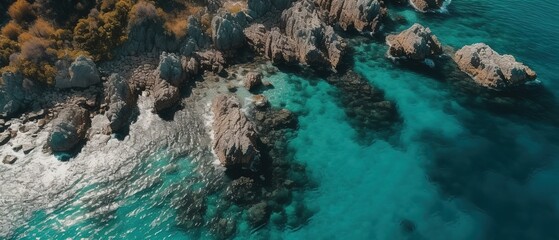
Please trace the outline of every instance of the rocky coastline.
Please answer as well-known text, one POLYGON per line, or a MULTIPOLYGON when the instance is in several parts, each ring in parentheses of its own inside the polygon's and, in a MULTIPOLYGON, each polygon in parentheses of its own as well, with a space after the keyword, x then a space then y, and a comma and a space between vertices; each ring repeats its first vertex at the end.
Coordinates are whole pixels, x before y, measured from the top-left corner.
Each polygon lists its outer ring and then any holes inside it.
MULTIPOLYGON (((210 103, 205 111, 212 116, 212 124, 203 131, 213 140, 207 146, 224 169, 213 176, 223 180, 215 187, 223 192, 221 199, 226 209, 234 205, 241 208, 252 229, 273 221, 293 229, 305 223, 313 213, 294 195, 313 187, 308 171, 293 159, 287 148, 287 142, 297 132, 297 113, 271 106, 266 100, 266 88, 271 86, 266 81, 262 69, 251 66, 246 74, 240 75, 236 71, 240 65, 266 63, 293 68, 324 78, 326 82, 339 90, 339 99, 352 125, 361 133, 390 131, 399 121, 398 107, 362 76, 350 70, 352 63, 344 60, 351 57, 351 37, 381 38, 388 46, 386 57, 397 63, 411 63, 436 68, 441 62, 469 76, 468 80, 479 88, 499 92, 521 88, 538 77, 535 72, 509 55, 501 55, 482 43, 466 46, 453 53, 445 52, 444 45, 428 27, 417 24, 399 33, 383 32, 383 24, 391 18, 389 11, 391 4, 406 4, 421 12, 439 11, 446 3, 441 0, 413 0, 407 1, 387 0, 249 0, 246 9, 237 13, 228 12, 221 1, 212 1, 206 10, 213 14, 210 27, 211 34, 205 32, 199 18, 188 18, 188 30, 183 38, 175 39, 164 34, 161 19, 147 19, 131 28, 128 42, 116 49, 116 59, 97 63, 87 56, 78 56, 73 61, 60 62, 54 88, 38 84, 17 73, 3 73, 0 89, 0 146, 2 150, 2 168, 8 169, 16 165, 33 151, 41 151, 45 154, 71 152, 77 155, 88 141, 125 137, 140 113, 140 104, 148 104, 151 111, 165 121, 174 122, 173 114, 192 101, 204 101, 210 103), (251 102, 245 105, 231 84, 234 79, 242 79, 242 85, 249 93, 251 102), (288 219, 283 208, 297 200, 298 219, 288 219), (192 96, 202 84, 209 92, 205 98, 192 96), (238 64, 241 55, 247 55, 253 62, 238 64)), ((183 225, 191 229, 207 223, 218 238, 230 237, 237 225, 222 216, 210 223, 187 222, 183 225)), ((191 196, 179 204, 200 203, 199 208, 181 211, 185 219, 205 213, 203 196, 191 196)), ((215 215, 226 215, 225 209, 215 215)), ((358 136, 366 140, 371 136, 358 136)))

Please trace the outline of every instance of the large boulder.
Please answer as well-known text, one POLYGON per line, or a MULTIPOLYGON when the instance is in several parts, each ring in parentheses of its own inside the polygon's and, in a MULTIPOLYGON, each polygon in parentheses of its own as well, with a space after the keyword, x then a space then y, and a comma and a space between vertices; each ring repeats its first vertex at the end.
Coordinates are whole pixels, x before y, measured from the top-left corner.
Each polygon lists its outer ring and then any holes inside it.
POLYGON ((165 81, 158 81, 155 85, 153 92, 154 102, 154 110, 156 113, 160 113, 165 110, 169 109, 177 104, 180 99, 180 90, 176 87, 165 81))
POLYGON ((429 28, 426 28, 421 25, 416 23, 408 29, 401 32, 401 33, 394 35, 390 35, 386 37, 386 41, 389 46, 388 55, 394 58, 418 61, 422 61, 428 58, 435 58, 443 53, 442 45, 434 34, 433 35, 429 28))
POLYGON ((248 6, 248 14, 254 18, 257 18, 263 15, 271 9, 272 5, 271 0, 248 0, 247 4, 248 6))
POLYGON ((342 29, 346 31, 351 29, 355 29, 359 32, 369 32, 376 33, 380 27, 382 19, 386 16, 387 11, 382 0, 313 0, 324 11, 323 15, 327 23, 339 25, 342 29))
POLYGON ((220 51, 212 50, 206 50, 208 51, 201 52, 197 52, 195 56, 199 63, 199 68, 203 70, 211 71, 217 73, 221 73, 225 68, 226 63, 225 59, 223 55, 220 51))
POLYGON ((56 79, 55 87, 60 88, 86 88, 92 85, 98 84, 101 81, 99 72, 93 60, 87 57, 83 56, 79 56, 70 66, 68 70, 69 77, 61 77, 56 79))
POLYGON ((108 79, 105 94, 106 92, 105 101, 109 108, 105 113, 105 114, 110 121, 109 127, 112 133, 118 131, 128 124, 130 118, 134 107, 135 98, 129 85, 127 81, 118 74, 112 74, 108 79))
POLYGON ((263 84, 262 81, 263 76, 262 73, 258 72, 249 72, 246 76, 244 80, 244 86, 247 90, 252 91, 256 90, 259 87, 263 84))
POLYGON ((183 68, 180 58, 176 54, 163 52, 160 56, 159 64, 157 70, 158 77, 166 81, 175 86, 180 86, 185 79, 186 75, 183 68))
POLYGON ((211 28, 212 30, 212 39, 217 50, 232 50, 237 49, 243 46, 246 41, 243 32, 244 27, 248 24, 244 13, 240 12, 234 15, 230 13, 222 13, 215 16, 212 20, 211 28))
POLYGON ((483 43, 478 43, 465 46, 456 52, 453 59, 461 70, 471 76, 477 84, 489 88, 498 90, 521 85, 529 81, 536 79, 537 75, 533 70, 518 61, 511 55, 501 55, 496 52, 487 45, 483 43))
POLYGON ((0 84, 0 116, 7 117, 11 117, 24 109, 27 105, 29 96, 31 96, 30 92, 29 94, 30 89, 26 89, 24 82, 26 81, 21 74, 17 74, 9 72, 4 72, 2 75, 2 84, 0 84))
POLYGON ((73 149, 74 147, 85 139, 87 131, 91 125, 91 120, 89 117, 89 112, 85 109, 75 106, 71 106, 61 110, 56 119, 53 120, 52 130, 47 141, 48 146, 54 151, 68 151, 73 149))
POLYGON ((249 169, 253 171, 258 171, 261 164, 261 154, 259 148, 259 139, 254 125, 245 115, 237 98, 233 96, 223 95, 219 95, 213 100, 211 108, 214 115, 214 120, 212 125, 213 135, 213 148, 222 165, 229 169, 249 169))
POLYGON ((421 12, 433 11, 438 10, 444 5, 445 0, 410 0, 410 4, 417 10, 421 12))

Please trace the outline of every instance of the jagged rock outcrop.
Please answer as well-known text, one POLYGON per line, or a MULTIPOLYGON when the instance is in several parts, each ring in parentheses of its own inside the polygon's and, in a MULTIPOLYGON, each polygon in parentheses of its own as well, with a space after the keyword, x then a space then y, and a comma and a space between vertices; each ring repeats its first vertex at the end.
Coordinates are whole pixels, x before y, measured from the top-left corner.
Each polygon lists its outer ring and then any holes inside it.
POLYGON ((217 73, 221 73, 224 70, 226 63, 225 59, 223 55, 220 51, 212 50, 206 50, 208 51, 201 52, 197 52, 195 56, 199 63, 200 69, 210 71, 217 73))
POLYGON ((135 101, 135 97, 127 81, 118 74, 112 74, 108 79, 105 94, 105 102, 108 106, 108 110, 105 112, 105 116, 109 119, 110 122, 109 127, 111 132, 116 132, 125 127, 128 123, 132 114, 135 101))
POLYGON ((7 117, 11 117, 18 113, 22 111, 36 98, 35 94, 33 90, 33 84, 29 79, 24 79, 22 75, 9 72, 2 73, 2 80, 3 84, 0 85, 0 116, 7 117))
POLYGON ((406 30, 405 30, 398 34, 386 36, 386 43, 389 45, 388 56, 399 59, 404 59, 418 61, 422 61, 428 58, 435 58, 443 53, 442 45, 434 34, 433 35, 429 28, 426 28, 421 25, 416 23, 406 30))
POLYGON ((244 12, 240 12, 234 15, 228 12, 216 15, 212 20, 211 28, 212 30, 212 39, 214 43, 216 49, 224 51, 237 49, 243 46, 246 42, 243 32, 244 27, 248 24, 244 12))
POLYGON ((511 55, 501 55, 496 52, 487 45, 483 43, 477 43, 475 44, 465 46, 456 52, 453 59, 461 70, 471 76, 477 84, 489 88, 496 89, 498 90, 521 85, 529 81, 536 79, 537 75, 533 70, 518 61, 511 55))
POLYGON ((164 52, 160 55, 160 59, 158 67, 156 71, 158 73, 158 77, 170 83, 175 86, 181 85, 185 79, 186 75, 183 68, 180 58, 176 54, 164 52))
POLYGON ((263 15, 271 9, 272 5, 272 4, 271 0, 248 0, 247 4, 248 8, 248 13, 251 17, 256 18, 257 18, 263 15))
POLYGON ((47 145, 54 151, 68 151, 73 149, 77 145, 85 139, 87 131, 91 125, 91 120, 89 117, 89 112, 83 108, 75 106, 70 106, 60 111, 56 119, 53 120, 52 126, 52 130, 47 140, 47 145))
POLYGON ((445 1, 446 0, 409 0, 411 5, 417 10, 423 12, 439 10, 443 5, 445 1))
POLYGON ((127 40, 119 50, 119 54, 135 56, 141 53, 150 52, 166 51, 173 52, 178 51, 183 45, 185 38, 184 36, 178 37, 168 31, 165 30, 164 25, 165 21, 157 13, 157 9, 150 1, 139 1, 130 13, 130 19, 128 27, 128 35, 127 40))
MULTIPOLYGON (((59 75, 56 79, 55 87, 60 88, 84 88, 100 83, 100 74, 93 60, 87 57, 83 56, 79 56, 72 63, 68 69, 68 74, 64 73, 65 70, 58 74, 59 75)), ((61 66, 65 66, 62 62, 58 62, 61 66)))
POLYGON ((188 25, 186 34, 187 38, 182 45, 180 49, 181 54, 187 56, 191 56, 194 52, 208 47, 211 43, 211 39, 205 33, 199 20, 193 16, 188 17, 188 25))
POLYGON ((347 45, 344 39, 334 32, 332 27, 328 26, 319 19, 318 14, 318 10, 312 2, 308 1, 296 2, 298 3, 283 12, 280 23, 281 28, 275 28, 268 30, 264 25, 258 24, 254 24, 245 29, 244 33, 249 43, 254 49, 273 61, 277 63, 287 63, 289 64, 298 63, 320 68, 320 67, 329 66, 333 69, 337 68, 344 53, 347 45))
POLYGON ((252 91, 261 86, 263 85, 262 80, 263 76, 262 73, 258 72, 248 72, 244 80, 244 86, 247 90, 252 91))
POLYGON ((320 7, 323 12, 323 19, 329 24, 336 24, 346 31, 351 29, 355 29, 359 32, 369 32, 376 33, 381 25, 382 19, 386 16, 387 11, 382 0, 313 0, 320 7))
POLYGON ((249 169, 253 171, 258 171, 261 164, 261 154, 259 148, 259 138, 254 125, 245 115, 241 109, 241 105, 235 96, 219 95, 213 100, 211 109, 214 115, 212 127, 213 133, 213 148, 222 165, 229 169, 249 169))

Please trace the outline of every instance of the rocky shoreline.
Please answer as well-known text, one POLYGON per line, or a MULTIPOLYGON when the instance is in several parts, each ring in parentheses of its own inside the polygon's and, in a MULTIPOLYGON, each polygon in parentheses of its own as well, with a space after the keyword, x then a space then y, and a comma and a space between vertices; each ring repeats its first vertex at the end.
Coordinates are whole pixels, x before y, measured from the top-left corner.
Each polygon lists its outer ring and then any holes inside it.
MULTIPOLYGON (((503 91, 521 88, 538 77, 535 72, 509 55, 500 55, 483 43, 465 46, 451 55, 428 27, 415 24, 403 32, 390 34, 383 31, 383 24, 390 20, 389 5, 404 2, 395 0, 299 0, 248 0, 247 9, 236 13, 227 12, 220 0, 212 2, 211 34, 204 32, 200 21, 195 17, 188 18, 188 32, 183 39, 166 39, 157 21, 149 21, 133 27, 129 41, 117 51, 119 55, 113 60, 96 64, 87 56, 79 56, 71 62, 60 62, 54 88, 36 84, 16 73, 3 73, 0 104, 0 140, 2 167, 8 170, 30 156, 66 153, 77 155, 92 142, 128 137, 130 128, 148 108, 163 121, 176 122, 174 114, 193 101, 212 102, 211 107, 203 111, 212 113, 212 124, 206 133, 213 139, 204 153, 213 152, 225 170, 212 177, 223 179, 215 188, 223 191, 224 211, 218 211, 215 222, 205 223, 195 217, 205 211, 203 200, 206 195, 192 196, 180 204, 200 203, 199 208, 183 210, 183 217, 199 221, 183 223, 188 229, 208 224, 219 238, 230 237, 237 225, 233 222, 229 222, 225 212, 233 205, 240 206, 252 228, 258 228, 271 220, 293 228, 305 223, 312 213, 293 193, 302 192, 313 185, 305 167, 295 161, 287 149, 287 141, 297 133, 297 115, 285 109, 278 109, 267 104, 265 88, 269 86, 263 79, 262 69, 251 67, 243 75, 235 71, 246 62, 243 56, 257 63, 268 61, 279 66, 288 66, 320 76, 340 91, 339 97, 350 122, 361 133, 389 131, 399 121, 397 105, 385 98, 383 93, 350 68, 352 63, 344 60, 351 57, 351 45, 348 40, 353 36, 382 37, 388 46, 386 57, 397 63, 418 64, 437 69, 441 63, 450 64, 469 76, 471 82, 484 89, 503 91), (233 79, 240 79, 253 101, 247 106, 241 103, 235 86, 230 86, 233 79), (298 201, 298 219, 288 219, 283 208, 294 201, 298 201), (209 93, 199 93, 201 85, 209 93)), ((439 11, 446 2, 439 0, 410 0, 408 4, 419 12, 439 11)))

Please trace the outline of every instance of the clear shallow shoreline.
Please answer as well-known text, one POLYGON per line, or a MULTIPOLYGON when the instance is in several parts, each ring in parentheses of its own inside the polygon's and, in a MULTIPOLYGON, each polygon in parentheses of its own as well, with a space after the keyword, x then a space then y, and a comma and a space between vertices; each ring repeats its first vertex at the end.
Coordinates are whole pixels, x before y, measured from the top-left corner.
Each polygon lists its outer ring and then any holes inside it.
MULTIPOLYGON (((556 223, 559 194, 553 187, 557 180, 558 127, 520 116, 503 116, 468 105, 455 97, 458 93, 450 88, 448 83, 394 66, 382 57, 385 50, 383 43, 372 43, 370 49, 359 53, 373 57, 362 63, 357 61, 355 69, 363 74, 374 85, 384 90, 388 98, 395 101, 405 121, 395 146, 380 140, 366 147, 355 143, 355 134, 333 94, 334 89, 323 81, 311 81, 282 73, 269 78, 277 88, 266 92, 271 102, 302 114, 299 134, 290 145, 298 160, 306 164, 318 182, 318 188, 306 197, 306 202, 317 212, 303 228, 285 232, 274 229, 273 224, 253 233, 246 229, 239 229, 238 238, 335 238, 344 237, 358 239, 503 239, 553 239, 557 237, 556 223)), ((553 11, 558 9, 557 3, 550 1, 508 1, 453 1, 448 14, 423 16, 408 10, 401 11, 410 24, 417 21, 431 28, 443 43, 455 47, 481 41, 488 43, 498 51, 511 54, 536 69, 544 86, 558 97, 558 79, 554 66, 558 64, 557 43, 552 36, 559 34, 553 11)), ((112 234, 123 237, 143 236, 141 227, 126 232, 128 217, 124 215, 107 223, 102 221, 75 221, 60 229, 69 228, 68 234, 112 234)), ((53 215, 38 215, 29 222, 33 229, 21 228, 19 233, 35 232, 39 235, 45 229, 52 229, 54 234, 58 233, 58 227, 49 220, 53 215)), ((162 222, 155 230, 170 237, 187 236, 187 233, 162 222)), ((157 190, 146 194, 132 195, 130 201, 143 196, 157 196, 157 190)), ((151 226, 147 219, 138 218, 138 226, 151 226)), ((142 214, 151 215, 150 209, 138 204, 142 214)), ((173 161, 159 160, 165 165, 173 161)), ((188 172, 188 167, 178 169, 188 172)))

